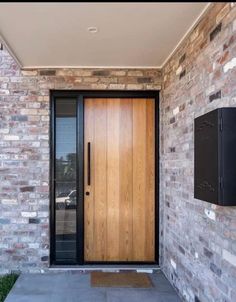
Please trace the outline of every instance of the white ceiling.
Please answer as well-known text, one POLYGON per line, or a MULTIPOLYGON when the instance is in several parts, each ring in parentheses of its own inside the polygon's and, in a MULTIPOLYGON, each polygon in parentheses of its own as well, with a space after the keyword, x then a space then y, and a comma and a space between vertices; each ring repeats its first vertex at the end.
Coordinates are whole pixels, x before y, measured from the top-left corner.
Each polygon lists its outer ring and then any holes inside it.
POLYGON ((0 35, 23 67, 122 67, 161 67, 165 61, 188 31, 189 31, 206 8, 209 3, 128 3, 69 3, 0 3, 0 35), (95 35, 87 30, 91 26, 95 26, 99 29, 95 35))

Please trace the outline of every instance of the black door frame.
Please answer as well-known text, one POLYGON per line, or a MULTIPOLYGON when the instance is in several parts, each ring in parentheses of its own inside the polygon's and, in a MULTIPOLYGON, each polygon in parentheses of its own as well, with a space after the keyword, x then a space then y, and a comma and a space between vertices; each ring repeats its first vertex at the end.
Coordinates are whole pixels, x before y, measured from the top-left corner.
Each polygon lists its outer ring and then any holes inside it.
POLYGON ((160 221, 159 216, 159 143, 160 139, 159 130, 159 91, 119 91, 115 90, 111 91, 79 90, 50 90, 50 265, 69 265, 104 264, 134 264, 132 265, 154 264, 159 265, 159 225, 160 221), (155 102, 155 261, 149 262, 131 261, 123 262, 88 262, 84 261, 84 99, 87 98, 153 98, 155 102), (77 206, 76 210, 77 214, 77 220, 76 225, 78 238, 76 243, 77 253, 77 262, 69 263, 56 262, 55 257, 55 200, 55 143, 55 104, 56 98, 76 98, 77 102, 77 144, 76 148, 77 154, 77 177, 76 181, 77 187, 82 188, 81 190, 77 190, 77 206))

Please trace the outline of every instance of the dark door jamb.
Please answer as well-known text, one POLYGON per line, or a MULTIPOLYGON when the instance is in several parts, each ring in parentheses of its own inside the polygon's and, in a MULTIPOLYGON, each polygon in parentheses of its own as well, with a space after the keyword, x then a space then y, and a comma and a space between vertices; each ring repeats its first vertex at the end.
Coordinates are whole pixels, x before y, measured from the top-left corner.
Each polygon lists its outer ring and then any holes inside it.
MULTIPOLYGON (((77 261, 76 265, 93 264, 131 264, 135 265, 152 264, 159 264, 159 91, 100 91, 74 90, 70 91, 64 90, 51 90, 50 93, 50 265, 64 265, 63 263, 55 261, 55 185, 54 187, 55 177, 54 173, 55 167, 55 102, 57 97, 64 98, 69 97, 67 98, 73 97, 77 98, 77 178, 77 187, 82 188, 77 191, 77 261), (155 262, 85 262, 84 259, 84 183, 84 114, 84 98, 95 98, 151 98, 155 99, 155 181, 155 262)), ((75 265, 75 263, 66 263, 66 265, 75 265)))

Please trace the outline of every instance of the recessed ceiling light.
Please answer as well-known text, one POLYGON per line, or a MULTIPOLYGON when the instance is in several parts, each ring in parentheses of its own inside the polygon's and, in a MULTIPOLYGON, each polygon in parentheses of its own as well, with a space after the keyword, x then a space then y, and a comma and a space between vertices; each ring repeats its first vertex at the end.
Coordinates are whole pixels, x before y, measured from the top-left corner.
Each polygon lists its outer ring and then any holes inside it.
POLYGON ((98 32, 98 28, 96 27, 88 27, 88 31, 91 33, 97 33, 98 32))

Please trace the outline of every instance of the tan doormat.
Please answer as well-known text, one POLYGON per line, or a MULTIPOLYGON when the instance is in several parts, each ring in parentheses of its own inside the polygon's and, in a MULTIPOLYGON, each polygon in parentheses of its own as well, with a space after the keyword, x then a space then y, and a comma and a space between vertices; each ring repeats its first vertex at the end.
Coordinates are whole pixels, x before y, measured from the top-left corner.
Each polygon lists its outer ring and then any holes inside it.
POLYGON ((148 275, 144 273, 128 272, 115 273, 107 272, 91 272, 91 286, 94 287, 117 287, 138 288, 149 288, 153 287, 151 280, 148 275))

